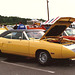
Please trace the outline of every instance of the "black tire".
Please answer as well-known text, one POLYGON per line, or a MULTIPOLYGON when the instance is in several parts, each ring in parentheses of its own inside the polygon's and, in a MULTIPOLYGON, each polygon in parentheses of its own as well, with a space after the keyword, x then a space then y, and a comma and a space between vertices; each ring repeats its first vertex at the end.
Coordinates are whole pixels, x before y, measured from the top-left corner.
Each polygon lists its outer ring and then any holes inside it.
POLYGON ((39 51, 37 55, 37 59, 39 63, 39 64, 44 65, 48 65, 50 61, 51 57, 49 53, 46 51, 40 51, 40 53, 39 51))

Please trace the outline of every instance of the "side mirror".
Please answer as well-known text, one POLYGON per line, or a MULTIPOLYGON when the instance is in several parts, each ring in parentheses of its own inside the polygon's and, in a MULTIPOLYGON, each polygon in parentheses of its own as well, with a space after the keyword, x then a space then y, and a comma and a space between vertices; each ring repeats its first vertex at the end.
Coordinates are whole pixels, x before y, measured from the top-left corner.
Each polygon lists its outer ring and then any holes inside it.
POLYGON ((22 40, 22 37, 19 37, 20 40, 22 40))

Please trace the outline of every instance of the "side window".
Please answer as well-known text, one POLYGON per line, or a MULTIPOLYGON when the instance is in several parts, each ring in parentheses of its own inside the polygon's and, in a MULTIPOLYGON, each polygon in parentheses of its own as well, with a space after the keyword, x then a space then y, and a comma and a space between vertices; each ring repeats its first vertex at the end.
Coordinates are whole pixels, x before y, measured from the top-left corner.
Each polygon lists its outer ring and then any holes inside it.
POLYGON ((20 39, 21 36, 22 40, 24 40, 22 39, 26 40, 26 38, 23 32, 13 32, 12 35, 12 39, 20 39))
POLYGON ((22 37, 22 32, 12 32, 12 39, 19 39, 19 37, 22 37))
POLYGON ((14 32, 10 33, 4 36, 4 38, 13 39, 20 39, 20 37, 25 40, 27 40, 23 32, 14 32))

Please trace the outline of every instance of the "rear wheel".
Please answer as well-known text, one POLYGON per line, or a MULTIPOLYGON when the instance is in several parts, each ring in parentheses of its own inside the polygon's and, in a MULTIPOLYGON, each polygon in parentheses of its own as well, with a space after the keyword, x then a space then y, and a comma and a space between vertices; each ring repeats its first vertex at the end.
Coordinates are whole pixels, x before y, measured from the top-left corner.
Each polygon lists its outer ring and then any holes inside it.
POLYGON ((45 51, 41 51, 39 52, 38 53, 37 58, 39 63, 42 65, 46 65, 50 63, 49 62, 51 58, 49 53, 45 51))

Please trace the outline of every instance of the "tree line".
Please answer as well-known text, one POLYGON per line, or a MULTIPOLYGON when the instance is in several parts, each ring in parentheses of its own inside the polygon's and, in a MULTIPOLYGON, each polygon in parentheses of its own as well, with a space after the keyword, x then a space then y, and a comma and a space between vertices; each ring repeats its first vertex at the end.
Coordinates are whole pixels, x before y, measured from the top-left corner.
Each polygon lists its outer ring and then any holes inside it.
MULTIPOLYGON (((8 25, 12 25, 17 23, 17 25, 20 21, 24 24, 27 24, 27 21, 32 20, 29 18, 23 18, 10 16, 11 17, 3 16, 0 15, 0 24, 1 24, 5 25, 3 24, 8 25)), ((37 19, 40 21, 44 21, 42 22, 46 21, 42 19, 37 19)))

